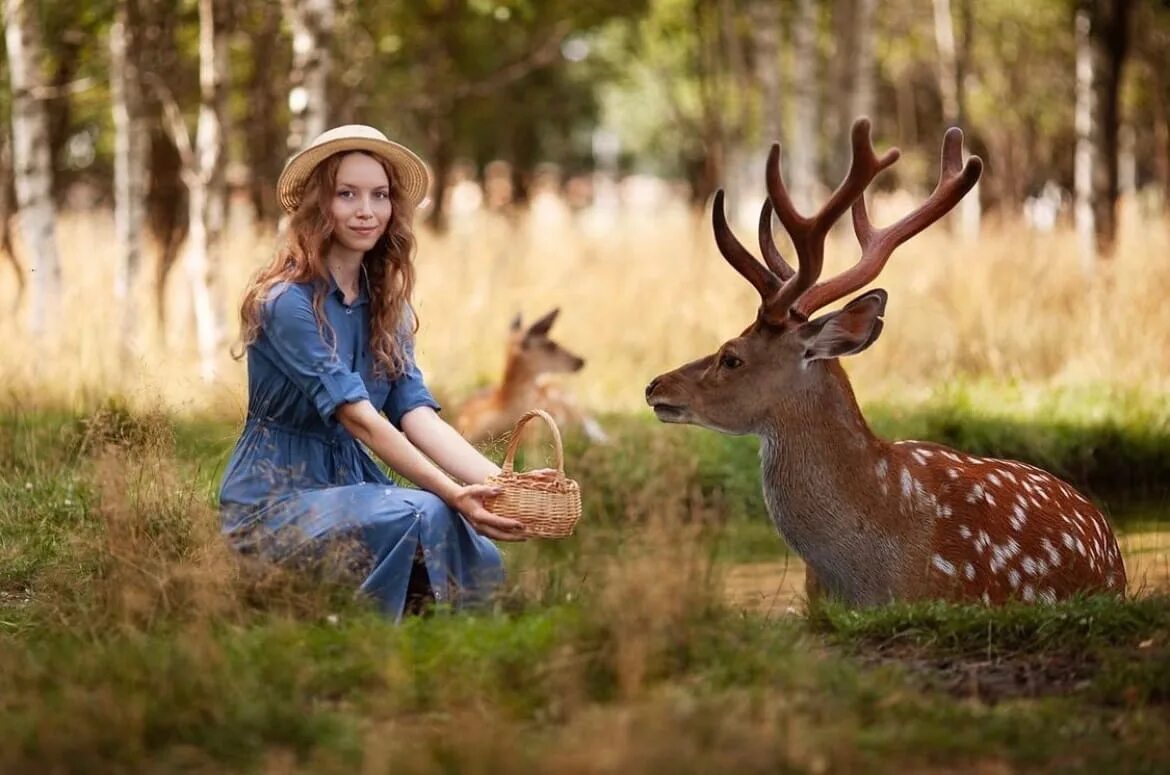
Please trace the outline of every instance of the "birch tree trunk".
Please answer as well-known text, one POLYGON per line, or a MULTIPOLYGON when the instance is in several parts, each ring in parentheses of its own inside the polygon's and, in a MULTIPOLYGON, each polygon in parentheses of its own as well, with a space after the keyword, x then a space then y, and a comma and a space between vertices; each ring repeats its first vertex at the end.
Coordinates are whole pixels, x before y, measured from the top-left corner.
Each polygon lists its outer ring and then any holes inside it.
MULTIPOLYGON (((835 0, 831 3, 832 27, 835 43, 833 59, 826 65, 825 78, 832 84, 825 108, 825 119, 828 137, 836 144, 846 142, 853 122, 858 117, 867 116, 875 120, 875 44, 876 30, 874 24, 876 0, 835 0)), ((849 155, 833 152, 826 158, 822 169, 829 180, 836 181, 848 171, 849 155)))
POLYGON ((217 297, 218 251, 226 214, 225 153, 222 118, 226 93, 228 56, 226 22, 226 0, 199 0, 200 36, 200 103, 194 149, 191 144, 183 118, 172 98, 166 101, 168 127, 183 160, 183 178, 189 193, 189 232, 184 260, 195 320, 202 379, 212 382, 217 372, 217 359, 221 337, 221 319, 217 297))
POLYGON ((817 108, 817 65, 816 38, 818 0, 799 0, 797 12, 793 25, 794 53, 794 111, 792 147, 789 151, 792 172, 791 189, 794 202, 797 207, 807 212, 811 207, 816 186, 818 113, 817 108))
POLYGON ((1096 150, 1093 138, 1094 93, 1093 84, 1093 56, 1090 38, 1091 19, 1087 8, 1078 7, 1075 17, 1076 51, 1076 90, 1075 121, 1076 143, 1074 163, 1075 221, 1078 255, 1084 273, 1093 273, 1096 264, 1095 219, 1093 204, 1093 182, 1096 150))
POLYGON ((33 280, 29 323, 30 333, 35 337, 43 337, 53 326, 51 322, 59 312, 61 293, 61 273, 55 238, 55 209, 52 197, 52 162, 49 150, 48 119, 44 104, 33 95, 44 83, 40 66, 43 56, 43 48, 36 18, 36 3, 31 0, 5 0, 5 39, 9 61, 12 104, 13 170, 19 216, 19 226, 33 280))
MULTIPOLYGON (((962 72, 959 63, 951 4, 951 0, 933 0, 935 37, 938 53, 938 80, 942 102, 944 123, 948 126, 958 126, 963 129, 967 114, 962 72)), ((972 191, 960 201, 957 213, 962 238, 968 241, 976 240, 980 231, 981 213, 978 181, 972 191)))
POLYGON ((136 289, 142 261, 147 167, 148 129, 145 114, 138 55, 142 42, 139 0, 118 0, 110 34, 111 64, 111 91, 115 132, 114 187, 115 211, 114 215, 118 254, 118 264, 114 292, 121 309, 120 346, 123 359, 127 360, 139 351, 139 312, 136 289))
POLYGON ((285 18, 292 34, 293 60, 290 78, 289 106, 291 115, 287 148, 291 154, 299 151, 327 128, 328 114, 327 80, 331 65, 330 48, 335 17, 333 0, 284 0, 285 18))
POLYGON ((865 115, 874 120, 875 94, 875 45, 876 31, 874 23, 876 0, 855 0, 855 12, 853 24, 852 85, 849 102, 852 115, 846 129, 851 125, 852 118, 865 115))
POLYGON ((17 314, 24 295, 25 285, 24 270, 16 256, 12 240, 11 226, 15 199, 12 181, 11 145, 7 126, 0 124, 0 252, 11 266, 16 278, 16 294, 12 304, 13 315, 17 314))
MULTIPOLYGON (((760 89, 761 103, 761 131, 764 147, 780 140, 783 129, 783 114, 781 100, 781 74, 779 57, 780 47, 780 27, 779 4, 773 0, 755 0, 750 9, 752 29, 752 41, 755 52, 755 76, 760 89)), ((760 169, 764 157, 760 156, 760 169)))

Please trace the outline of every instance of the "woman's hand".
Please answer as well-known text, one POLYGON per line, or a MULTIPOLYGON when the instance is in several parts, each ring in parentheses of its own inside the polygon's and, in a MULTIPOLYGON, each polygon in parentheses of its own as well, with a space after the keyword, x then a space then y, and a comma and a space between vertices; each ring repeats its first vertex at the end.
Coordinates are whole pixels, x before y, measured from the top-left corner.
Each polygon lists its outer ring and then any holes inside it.
POLYGON ((448 505, 466 518, 479 533, 495 540, 508 541, 525 541, 523 525, 518 521, 496 515, 487 509, 483 502, 485 498, 502 494, 502 488, 493 485, 481 484, 474 484, 460 487, 450 498, 448 505))

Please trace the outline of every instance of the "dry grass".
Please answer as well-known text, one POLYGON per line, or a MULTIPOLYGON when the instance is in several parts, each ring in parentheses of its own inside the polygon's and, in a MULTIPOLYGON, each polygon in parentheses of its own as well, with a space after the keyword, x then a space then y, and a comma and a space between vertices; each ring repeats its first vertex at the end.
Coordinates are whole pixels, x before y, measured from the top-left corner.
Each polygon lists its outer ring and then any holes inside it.
MULTIPOLYGON (((640 411, 643 386, 652 375, 710 350, 748 322, 758 301, 753 290, 718 257, 707 220, 677 209, 659 214, 629 212, 615 228, 602 230, 567 219, 543 220, 535 215, 512 221, 485 214, 463 219, 447 236, 421 233, 419 259, 420 360, 439 396, 452 401, 499 374, 506 324, 517 311, 531 317, 558 305, 564 310, 554 334, 590 362, 571 385, 587 405, 603 410, 640 411)), ((1170 284, 1170 232, 1164 219, 1144 219, 1126 208, 1118 257, 1092 278, 1078 270, 1071 231, 1036 234, 1017 224, 988 223, 978 243, 963 243, 939 226, 900 249, 880 281, 892 294, 885 333, 875 348, 850 362, 862 400, 927 390, 953 378, 987 378, 1047 385, 1094 384, 1162 386, 1170 376, 1170 308, 1161 291, 1170 284)), ((73 403, 81 398, 118 392, 135 405, 242 413, 244 372, 224 351, 220 381, 210 385, 200 382, 182 268, 176 268, 168 292, 172 324, 164 337, 158 329, 145 280, 137 291, 145 314, 138 360, 120 364, 112 297, 115 257, 111 217, 97 213, 65 215, 58 225, 67 297, 58 340, 34 344, 22 336, 24 314, 5 325, 14 333, 0 341, 1 387, 73 403)), ((234 335, 234 308, 249 275, 272 249, 273 236, 237 221, 225 243, 219 300, 234 335)), ((828 269, 840 268, 856 254, 852 235, 845 229, 830 238, 828 269)), ((0 305, 8 306, 16 291, 10 272, 0 270, 0 305)), ((876 220, 884 222, 905 207, 878 203, 876 220)), ((754 241, 752 228, 739 229, 746 244, 754 241)))

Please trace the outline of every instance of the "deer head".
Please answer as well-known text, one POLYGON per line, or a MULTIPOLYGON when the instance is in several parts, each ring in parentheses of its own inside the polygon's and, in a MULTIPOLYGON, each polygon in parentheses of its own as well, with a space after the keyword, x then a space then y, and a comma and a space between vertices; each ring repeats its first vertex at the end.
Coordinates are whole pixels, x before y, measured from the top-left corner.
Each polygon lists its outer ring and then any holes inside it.
POLYGON ((569 373, 579 371, 585 364, 585 360, 567 349, 550 337, 549 333, 559 313, 559 307, 544 315, 527 328, 523 327, 522 316, 517 314, 510 326, 508 346, 508 367, 519 368, 525 374, 533 377, 545 373, 569 373))
POLYGON ((715 240, 724 258, 759 291, 761 302, 754 321, 738 336, 725 342, 716 352, 655 378, 646 388, 646 399, 661 421, 696 424, 729 434, 763 433, 771 423, 809 422, 809 400, 825 391, 827 380, 839 382, 843 379, 835 360, 864 350, 880 336, 887 297, 885 290, 875 289, 853 299, 841 309, 813 318, 813 313, 874 281, 895 248, 941 218, 973 187, 981 174, 982 162, 975 156, 962 163, 962 132, 957 129, 948 130, 943 141, 940 177, 934 191, 920 207, 883 230, 871 226, 863 193, 873 179, 900 157, 896 148, 878 158, 871 143, 869 120, 858 119, 852 127, 852 161, 847 175, 822 208, 809 218, 796 211, 781 177, 779 145, 773 145, 766 166, 767 197, 758 223, 763 264, 738 241, 727 224, 721 191, 716 194, 713 210, 715 240), (826 236, 833 225, 849 207, 862 254, 858 262, 844 273, 820 282, 826 236), (777 251, 772 232, 773 211, 792 238, 798 261, 795 271, 777 251))

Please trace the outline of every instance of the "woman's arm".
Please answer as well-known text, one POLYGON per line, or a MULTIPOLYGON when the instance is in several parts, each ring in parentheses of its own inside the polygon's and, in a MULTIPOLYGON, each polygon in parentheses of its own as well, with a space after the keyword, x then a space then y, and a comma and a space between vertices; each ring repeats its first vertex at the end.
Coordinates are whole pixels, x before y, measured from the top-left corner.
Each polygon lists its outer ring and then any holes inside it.
MULTIPOLYGON (((336 412, 336 418, 353 436, 364 444, 395 471, 423 489, 432 492, 470 521, 480 533, 498 540, 523 540, 521 522, 494 515, 483 506, 483 498, 498 493, 495 488, 482 484, 460 485, 454 482, 430 460, 367 400, 340 404, 336 412)), ((410 413, 415 415, 421 408, 410 413)))
POLYGON ((401 426, 408 440, 441 468, 459 480, 468 483, 482 483, 489 477, 500 473, 500 467, 484 456, 429 406, 420 406, 409 411, 402 417, 401 426))

